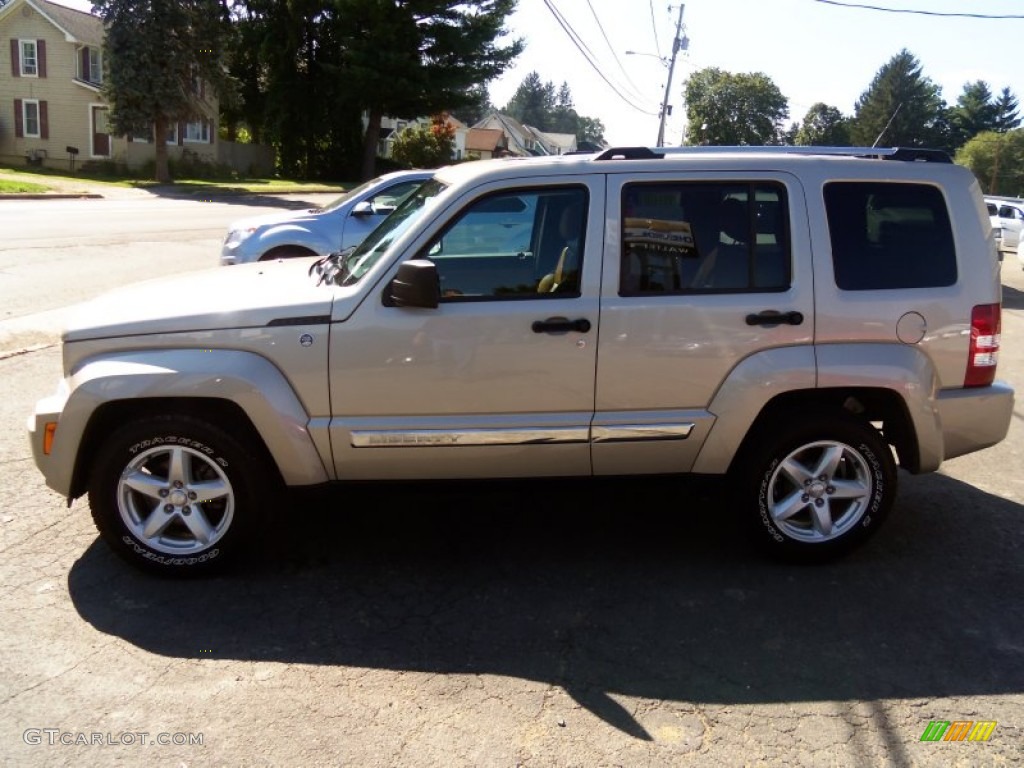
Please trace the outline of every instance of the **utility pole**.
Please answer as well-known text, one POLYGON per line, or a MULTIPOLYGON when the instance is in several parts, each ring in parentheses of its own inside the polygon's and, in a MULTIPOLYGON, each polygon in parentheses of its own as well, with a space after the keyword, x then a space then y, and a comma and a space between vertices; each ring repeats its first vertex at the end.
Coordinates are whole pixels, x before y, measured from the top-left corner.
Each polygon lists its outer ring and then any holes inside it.
POLYGON ((679 8, 679 16, 672 48, 672 53, 669 65, 668 74, 661 110, 659 130, 656 147, 664 146, 665 126, 668 109, 668 103, 676 58, 680 49, 686 50, 689 41, 681 36, 685 4, 681 4, 679 8))

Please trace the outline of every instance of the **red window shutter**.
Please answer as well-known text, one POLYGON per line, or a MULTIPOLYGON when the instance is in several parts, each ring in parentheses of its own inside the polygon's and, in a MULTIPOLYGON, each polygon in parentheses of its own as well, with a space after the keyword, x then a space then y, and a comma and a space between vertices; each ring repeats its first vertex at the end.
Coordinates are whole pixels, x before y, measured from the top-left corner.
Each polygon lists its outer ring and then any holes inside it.
POLYGON ((15 135, 18 138, 23 138, 24 135, 22 101, 21 99, 14 99, 15 135))
POLYGON ((48 122, 48 108, 47 101, 41 100, 39 104, 40 139, 49 139, 48 122))
POLYGON ((215 121, 209 119, 208 123, 209 139, 209 143, 213 144, 215 140, 215 121))
POLYGON ((87 82, 91 82, 89 47, 84 47, 81 52, 81 79, 87 82))
POLYGON ((178 122, 177 127, 177 144, 182 147, 184 143, 185 127, 185 122, 178 122))
POLYGON ((45 40, 40 39, 36 41, 37 47, 37 70, 39 78, 44 78, 47 76, 46 69, 46 44, 45 40))
POLYGON ((20 77, 20 47, 17 39, 10 39, 12 77, 20 77))

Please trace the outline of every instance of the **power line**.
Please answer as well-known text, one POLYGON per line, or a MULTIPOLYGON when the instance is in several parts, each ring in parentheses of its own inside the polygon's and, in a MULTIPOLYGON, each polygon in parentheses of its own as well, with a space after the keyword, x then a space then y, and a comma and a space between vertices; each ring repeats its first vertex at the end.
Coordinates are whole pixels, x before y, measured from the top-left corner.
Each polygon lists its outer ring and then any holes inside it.
POLYGON ((651 20, 655 44, 655 49, 659 58, 663 57, 660 51, 660 46, 657 29, 657 25, 654 11, 653 0, 649 0, 651 20))
POLYGON ((640 92, 640 88, 631 80, 609 39, 593 6, 591 0, 587 0, 587 4, 591 11, 603 38, 619 68, 632 90, 632 96, 639 99, 645 98, 640 92))
POLYGON ((594 60, 593 54, 571 26, 554 6, 551 0, 543 0, 546 5, 574 45, 591 67, 598 75, 621 100, 637 111, 650 116, 656 116, 657 113, 646 110, 636 104, 624 95, 604 74, 594 60))
POLYGON ((927 16, 1000 20, 1015 19, 1024 19, 1024 15, 1016 14, 990 14, 943 12, 909 9, 892 8, 834 0, 815 0, 816 2, 843 7, 892 13, 919 15, 927 16))

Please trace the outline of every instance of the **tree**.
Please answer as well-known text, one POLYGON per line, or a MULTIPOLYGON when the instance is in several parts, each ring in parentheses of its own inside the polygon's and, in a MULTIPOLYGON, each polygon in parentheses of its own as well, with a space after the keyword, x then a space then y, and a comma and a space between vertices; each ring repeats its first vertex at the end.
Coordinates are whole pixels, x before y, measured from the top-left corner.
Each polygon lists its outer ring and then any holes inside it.
POLYGON ((820 102, 815 104, 809 109, 794 136, 794 144, 804 146, 850 146, 850 119, 842 114, 838 108, 820 102))
POLYGON ((575 110, 570 86, 565 82, 556 90, 553 82, 542 82, 537 72, 531 72, 525 78, 502 111, 525 125, 529 125, 541 131, 554 133, 575 134, 578 144, 587 143, 603 145, 605 127, 599 119, 582 116, 575 110))
POLYGON ((969 139, 980 133, 995 130, 998 113, 994 98, 986 82, 980 80, 965 84, 956 104, 948 112, 952 142, 954 146, 959 147, 966 143, 969 139))
POLYGON ((430 125, 420 124, 408 127, 397 135, 392 147, 392 156, 395 161, 414 168, 432 168, 447 164, 451 161, 454 145, 455 131, 444 114, 432 116, 430 125))
POLYGON ((556 99, 554 86, 552 82, 543 83, 537 72, 533 71, 526 76, 502 111, 523 124, 532 126, 542 131, 547 131, 556 107, 556 99))
POLYGON ((943 105, 939 87, 922 74, 920 63, 908 50, 903 49, 879 69, 868 88, 860 97, 855 107, 855 115, 851 127, 851 139, 855 145, 874 146, 876 142, 884 146, 945 146, 950 142, 943 132, 943 105))
POLYGON ((783 124, 788 116, 788 101, 770 78, 762 73, 732 73, 712 67, 694 72, 686 82, 684 92, 689 128, 687 142, 691 144, 734 145, 777 145, 783 142, 783 124))
POLYGON ((981 133, 969 140, 957 153, 955 158, 956 162, 969 168, 979 180, 985 193, 995 195, 1016 195, 1024 194, 1024 128, 1002 133, 993 131, 981 133))
POLYGON ((95 0, 94 10, 103 18, 106 32, 104 44, 105 77, 103 91, 110 104, 109 122, 112 134, 122 136, 135 132, 148 134, 153 128, 155 145, 155 180, 170 182, 166 144, 168 125, 196 118, 204 104, 207 86, 221 99, 228 100, 232 94, 231 83, 225 73, 223 57, 230 30, 226 8, 221 0, 95 0))
POLYGON ((498 41, 506 34, 504 23, 515 7, 515 0, 421 0, 397 3, 392 0, 336 0, 343 34, 341 44, 344 50, 341 73, 346 87, 354 93, 367 114, 367 126, 363 142, 362 177, 373 176, 382 117, 386 114, 396 117, 411 118, 457 108, 473 102, 468 90, 471 86, 487 82, 501 73, 522 50, 522 42, 517 40, 503 46, 498 41))
POLYGON ((1004 87, 1001 93, 995 100, 996 121, 995 130, 1002 133, 1016 128, 1020 125, 1021 121, 1018 110, 1019 108, 1019 103, 1008 87, 1004 87))
POLYGON ((464 106, 451 110, 450 114, 455 118, 470 126, 479 122, 496 109, 490 100, 489 94, 485 86, 478 84, 467 89, 466 94, 468 101, 464 106))

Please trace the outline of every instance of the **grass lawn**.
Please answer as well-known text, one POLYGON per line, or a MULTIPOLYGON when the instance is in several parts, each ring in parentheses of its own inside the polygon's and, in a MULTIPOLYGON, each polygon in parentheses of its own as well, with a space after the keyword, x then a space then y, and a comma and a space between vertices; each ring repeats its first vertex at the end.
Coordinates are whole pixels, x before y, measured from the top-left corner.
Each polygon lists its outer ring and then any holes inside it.
POLYGON ((44 183, 49 179, 56 183, 85 183, 103 185, 107 184, 125 187, 148 188, 158 186, 170 186, 183 192, 229 194, 275 193, 282 194, 301 192, 341 193, 356 186, 358 182, 325 183, 296 181, 280 179, 233 179, 229 180, 177 179, 170 185, 159 185, 153 180, 92 174, 77 173, 73 175, 50 169, 0 166, 0 194, 18 192, 47 191, 46 187, 40 186, 36 181, 44 183), (35 186, 39 189, 9 187, 12 184, 35 186))
POLYGON ((44 193, 50 190, 50 188, 41 184, 16 180, 11 180, 0 178, 0 195, 4 194, 27 193, 44 193))

